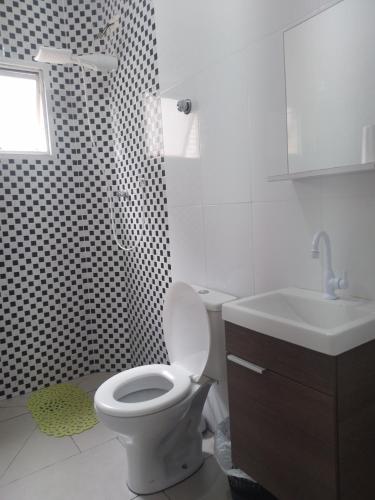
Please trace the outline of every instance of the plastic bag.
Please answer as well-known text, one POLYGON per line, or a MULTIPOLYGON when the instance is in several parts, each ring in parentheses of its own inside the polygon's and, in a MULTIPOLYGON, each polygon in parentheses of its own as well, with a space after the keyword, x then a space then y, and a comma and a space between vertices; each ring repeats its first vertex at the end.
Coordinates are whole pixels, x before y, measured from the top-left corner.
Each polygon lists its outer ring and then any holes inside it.
POLYGON ((277 500, 272 494, 267 491, 258 483, 243 471, 239 469, 232 468, 230 432, 229 419, 228 417, 217 426, 217 430, 215 434, 215 439, 214 452, 216 460, 221 468, 228 477, 228 481, 230 486, 233 500, 245 500, 250 498, 253 500, 277 500))
POLYGON ((218 426, 215 434, 214 447, 214 454, 217 461, 222 470, 230 477, 234 477, 240 479, 245 479, 254 483, 257 482, 240 469, 232 468, 231 445, 230 437, 230 433, 229 418, 225 418, 218 426))

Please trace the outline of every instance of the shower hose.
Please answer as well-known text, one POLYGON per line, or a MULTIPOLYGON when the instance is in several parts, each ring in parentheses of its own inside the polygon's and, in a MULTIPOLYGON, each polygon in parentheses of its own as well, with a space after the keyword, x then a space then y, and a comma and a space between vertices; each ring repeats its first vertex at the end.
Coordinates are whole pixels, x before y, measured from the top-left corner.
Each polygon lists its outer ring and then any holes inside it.
MULTIPOLYGON (((106 195, 108 200, 110 216, 111 230, 114 239, 119 248, 126 252, 129 252, 136 249, 142 241, 145 225, 144 196, 145 180, 142 176, 138 181, 139 188, 141 193, 141 225, 140 232, 134 244, 127 247, 120 242, 116 230, 113 202, 113 194, 108 181, 106 173, 102 166, 101 162, 99 162, 99 169, 105 183, 106 195)), ((86 113, 87 119, 91 142, 94 149, 98 150, 97 143, 93 133, 91 119, 90 121, 88 98, 87 87, 84 67, 80 66, 82 74, 83 85, 85 106, 86 106, 86 113)))

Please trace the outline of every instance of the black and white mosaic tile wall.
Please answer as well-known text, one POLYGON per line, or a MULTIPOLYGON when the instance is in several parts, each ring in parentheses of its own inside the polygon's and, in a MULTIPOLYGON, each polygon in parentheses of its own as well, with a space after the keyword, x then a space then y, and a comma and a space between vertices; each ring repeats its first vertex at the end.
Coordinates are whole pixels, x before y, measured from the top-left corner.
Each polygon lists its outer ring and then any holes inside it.
MULTIPOLYGON (((111 76, 104 76, 99 73, 85 72, 85 80, 88 94, 89 116, 96 145, 92 144, 85 106, 83 76, 79 67, 73 67, 75 87, 74 91, 77 115, 78 138, 77 152, 83 183, 83 208, 86 218, 85 254, 90 266, 90 286, 87 295, 90 305, 89 319, 92 332, 92 366, 97 370, 114 371, 132 366, 132 359, 128 326, 125 273, 125 256, 122 250, 118 248, 112 237, 106 186, 111 184, 111 171, 114 166, 114 147, 109 89, 111 76)), ((66 4, 70 47, 75 53, 90 52, 103 50, 95 40, 95 36, 105 23, 100 2, 79 2, 75 0, 68 0, 66 4)))
POLYGON ((126 245, 134 245, 141 231, 141 216, 144 209, 145 224, 144 237, 138 248, 125 255, 126 271, 125 275, 131 348, 134 364, 141 364, 165 362, 167 360, 162 331, 161 312, 165 292, 169 284, 170 276, 167 208, 164 162, 162 156, 162 134, 157 62, 156 40, 153 5, 150 0, 137 1, 103 0, 105 22, 115 14, 120 14, 120 29, 106 44, 106 49, 119 57, 120 66, 110 83, 110 97, 115 149, 114 175, 118 188, 128 190, 132 198, 123 212, 125 229, 118 234, 126 245))
POLYGON ((68 47, 78 52, 90 49, 108 51, 119 57, 119 71, 107 76, 86 72, 90 115, 97 147, 92 146, 85 113, 81 75, 78 68, 51 67, 51 74, 57 153, 56 158, 45 162, 29 160, 2 162, 1 174, 5 197, 5 209, 2 215, 2 235, 5 273, 2 282, 2 298, 6 332, 1 334, 1 352, 0 397, 10 396, 96 370, 120 370, 139 364, 166 361, 166 353, 162 336, 161 313, 163 297, 170 280, 168 234, 159 109, 157 63, 154 17, 151 1, 103 0, 92 2, 75 0, 43 2, 39 0, 6 1, 0 6, 2 51, 5 56, 29 59, 39 44, 68 47), (141 233, 142 198, 144 202, 145 229, 142 243, 130 253, 125 253, 116 246, 111 234, 106 184, 117 190, 127 190, 132 197, 121 205, 114 198, 114 209, 118 236, 123 245, 132 246, 141 233), (94 42, 95 35, 113 14, 120 15, 120 29, 103 42, 94 42))
MULTIPOLYGON (((46 160, 36 160, 24 157, 1 160, 1 274, 1 329, 0 346, 1 352, 0 397, 8 396, 40 387, 70 377, 83 374, 89 369, 90 354, 87 348, 89 334, 87 321, 86 290, 88 267, 83 257, 85 224, 82 208, 82 177, 75 159, 76 125, 71 72, 68 68, 54 67, 50 69, 50 88, 55 135, 56 158, 46 160)), ((3 57, 29 61, 40 44, 66 48, 65 6, 61 2, 9 1, 0 3, 0 47, 3 57)))

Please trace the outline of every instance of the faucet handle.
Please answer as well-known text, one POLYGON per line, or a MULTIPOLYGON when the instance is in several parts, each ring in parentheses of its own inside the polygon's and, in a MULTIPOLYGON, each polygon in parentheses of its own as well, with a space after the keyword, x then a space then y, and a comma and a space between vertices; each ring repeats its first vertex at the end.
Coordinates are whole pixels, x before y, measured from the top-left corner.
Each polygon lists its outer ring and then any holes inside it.
POLYGON ((347 271, 345 271, 342 276, 338 278, 338 288, 341 289, 347 289, 349 285, 348 279, 348 275, 347 271))

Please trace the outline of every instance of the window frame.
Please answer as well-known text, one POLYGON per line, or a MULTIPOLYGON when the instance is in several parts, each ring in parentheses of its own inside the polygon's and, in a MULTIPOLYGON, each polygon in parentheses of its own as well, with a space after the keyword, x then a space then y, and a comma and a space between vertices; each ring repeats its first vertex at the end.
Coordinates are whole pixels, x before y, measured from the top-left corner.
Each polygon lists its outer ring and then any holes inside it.
POLYGON ((25 159, 29 158, 36 159, 51 159, 55 158, 55 133, 50 94, 47 90, 50 89, 50 82, 48 69, 46 64, 30 61, 26 61, 5 57, 0 57, 0 74, 2 70, 9 71, 19 72, 21 77, 22 73, 32 73, 36 75, 42 104, 42 110, 45 127, 47 151, 43 152, 39 151, 4 151, 0 150, 0 160, 13 159, 25 159))

